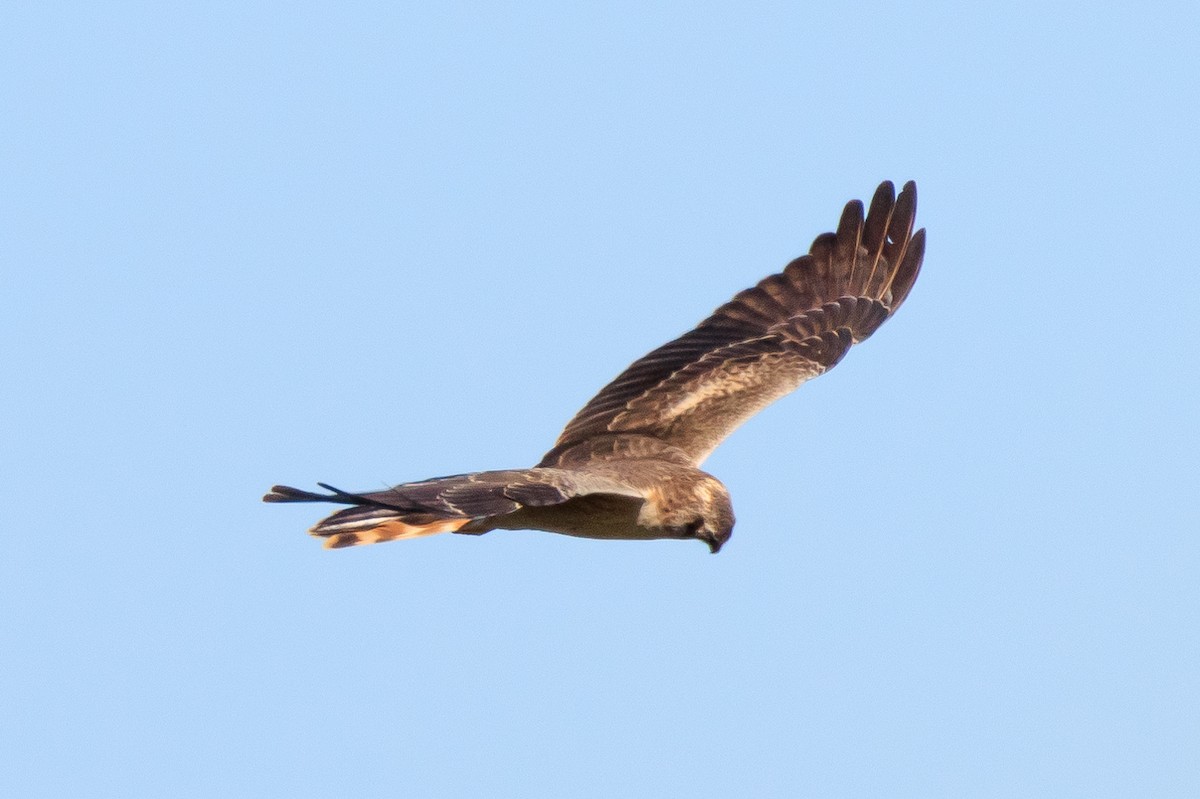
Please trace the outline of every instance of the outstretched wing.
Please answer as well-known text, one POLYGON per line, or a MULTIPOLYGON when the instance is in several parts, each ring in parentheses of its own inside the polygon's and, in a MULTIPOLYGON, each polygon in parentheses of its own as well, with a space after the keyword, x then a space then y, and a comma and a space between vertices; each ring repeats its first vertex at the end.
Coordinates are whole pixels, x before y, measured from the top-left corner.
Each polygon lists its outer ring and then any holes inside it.
MULTIPOLYGON (((313 535, 326 538, 325 547, 335 548, 419 537, 444 532, 483 532, 505 524, 506 518, 522 512, 518 520, 525 521, 529 511, 554 506, 588 496, 598 501, 618 499, 634 512, 642 504, 643 494, 627 485, 599 475, 549 468, 537 468, 522 470, 501 470, 451 476, 400 485, 384 491, 352 494, 321 483, 331 494, 319 494, 285 486, 275 486, 262 498, 268 502, 330 502, 352 506, 329 515, 310 530, 313 535)), ((610 500, 604 509, 614 506, 610 500)))
POLYGON ((696 465, 745 420, 775 400, 836 365, 850 347, 871 335, 903 303, 919 272, 924 250, 924 230, 913 232, 916 203, 916 184, 907 182, 897 199, 891 182, 883 182, 876 191, 865 219, 861 201, 847 203, 837 230, 817 237, 808 253, 750 289, 741 292, 688 333, 642 357, 606 386, 570 421, 541 465, 554 465, 565 452, 590 439, 613 434, 636 434, 655 438, 686 453, 696 465))

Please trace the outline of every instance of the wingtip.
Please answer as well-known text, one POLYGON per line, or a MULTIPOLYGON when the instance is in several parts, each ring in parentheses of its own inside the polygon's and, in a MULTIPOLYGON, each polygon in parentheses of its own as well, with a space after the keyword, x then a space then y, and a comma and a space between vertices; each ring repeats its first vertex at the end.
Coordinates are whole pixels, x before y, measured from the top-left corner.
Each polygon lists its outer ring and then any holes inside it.
POLYGON ((308 492, 288 486, 280 485, 276 485, 271 487, 267 493, 262 497, 262 501, 270 503, 285 502, 310 501, 317 497, 308 492))
POLYGON ((844 241, 847 237, 856 239, 865 217, 865 208, 863 202, 858 199, 853 199, 845 204, 835 235, 838 241, 844 241))
POLYGON ((888 233, 893 241, 897 241, 911 233, 912 226, 916 211, 916 195, 915 184, 910 182, 901 193, 897 196, 893 210, 891 222, 888 227, 888 233))
POLYGON ((878 186, 873 196, 870 206, 872 208, 877 208, 883 206, 890 206, 894 204, 896 195, 894 183, 890 180, 884 180, 878 186))
POLYGON ((286 501, 295 501, 298 494, 305 493, 298 488, 294 488, 291 486, 271 486, 270 490, 263 495, 263 499, 264 503, 286 503, 286 501))
POLYGON ((904 302, 916 281, 919 275, 923 261, 925 250, 925 229, 921 228, 912 234, 902 261, 897 267, 891 285, 892 299, 890 304, 892 313, 904 302))

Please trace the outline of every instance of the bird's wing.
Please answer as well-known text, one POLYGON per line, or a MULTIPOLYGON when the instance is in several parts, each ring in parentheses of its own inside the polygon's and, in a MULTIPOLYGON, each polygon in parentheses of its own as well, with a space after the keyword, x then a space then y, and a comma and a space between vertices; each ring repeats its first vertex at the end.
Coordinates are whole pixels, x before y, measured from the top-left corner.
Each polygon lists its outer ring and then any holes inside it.
POLYGON ((913 232, 916 204, 916 184, 908 182, 897 197, 891 182, 883 182, 876 191, 865 217, 861 201, 847 203, 836 232, 817 236, 808 254, 739 294, 689 332, 639 359, 605 387, 570 421, 541 465, 552 465, 569 452, 597 437, 631 434, 657 439, 685 453, 697 465, 744 420, 807 380, 833 368, 851 346, 870 336, 903 302, 918 275, 924 251, 924 230, 913 232))
POLYGON ((309 531, 314 535, 326 538, 326 546, 332 548, 419 537, 442 532, 482 532, 492 528, 512 514, 563 504, 581 497, 616 500, 635 511, 645 499, 642 492, 609 477, 564 469, 535 468, 531 469, 490 471, 444 477, 404 484, 379 492, 350 493, 322 484, 331 494, 320 494, 284 486, 275 486, 263 499, 268 502, 330 502, 352 506, 329 515, 309 531))

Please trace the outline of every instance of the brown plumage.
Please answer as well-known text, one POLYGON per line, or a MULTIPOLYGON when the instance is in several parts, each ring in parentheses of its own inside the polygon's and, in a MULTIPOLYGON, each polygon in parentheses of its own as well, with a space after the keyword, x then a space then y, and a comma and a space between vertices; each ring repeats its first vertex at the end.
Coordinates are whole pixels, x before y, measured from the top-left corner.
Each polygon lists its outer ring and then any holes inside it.
POLYGON ((450 532, 480 534, 496 529, 538 529, 582 537, 618 539, 698 538, 716 552, 731 535, 734 519, 727 490, 717 479, 696 468, 736 427, 765 406, 836 365, 852 345, 867 338, 903 303, 919 272, 924 250, 924 230, 913 232, 917 190, 911 181, 896 198, 891 182, 883 182, 876 191, 865 217, 861 201, 847 203, 836 232, 819 235, 808 253, 733 298, 689 332, 634 362, 580 410, 536 468, 481 472, 399 485, 383 492, 347 493, 319 483, 332 493, 323 495, 277 485, 263 499, 268 502, 324 501, 351 505, 319 522, 310 532, 325 539, 328 548, 450 532))

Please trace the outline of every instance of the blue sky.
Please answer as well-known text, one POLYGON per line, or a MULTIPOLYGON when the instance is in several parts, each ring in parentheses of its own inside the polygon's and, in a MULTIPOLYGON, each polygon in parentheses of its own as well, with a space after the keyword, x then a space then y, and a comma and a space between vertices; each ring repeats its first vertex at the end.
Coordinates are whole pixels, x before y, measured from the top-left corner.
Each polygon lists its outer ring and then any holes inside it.
POLYGON ((0 794, 25 797, 80 796, 1194 796, 1200 793, 1200 561, 1197 267, 1200 11, 1192 4, 494 4, 288 3, 9 4, 0 15, 0 253, 5 555, 0 560, 0 794), (719 557, 689 542, 593 542, 530 532, 451 536, 329 553, 303 533, 322 509, 259 504, 273 482, 359 489, 468 470, 532 465, 579 406, 630 361, 688 328, 731 295, 785 264, 882 179, 917 180, 929 242, 923 273, 903 310, 833 372, 774 405, 737 432, 705 465, 732 490, 739 525, 719 557))

